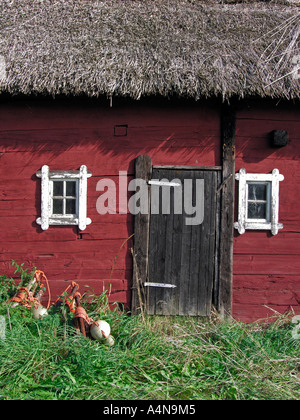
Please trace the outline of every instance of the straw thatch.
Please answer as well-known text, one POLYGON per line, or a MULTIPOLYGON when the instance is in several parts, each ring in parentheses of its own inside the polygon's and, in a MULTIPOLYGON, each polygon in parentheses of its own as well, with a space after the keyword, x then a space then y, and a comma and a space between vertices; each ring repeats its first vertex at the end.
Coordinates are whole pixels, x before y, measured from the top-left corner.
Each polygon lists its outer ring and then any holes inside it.
POLYGON ((300 68, 300 9, 298 0, 283 1, 151 0, 0 0, 0 91, 13 94, 88 95, 126 96, 136 99, 150 95, 177 96, 196 99, 219 96, 223 98, 254 96, 291 99, 300 97, 300 79, 294 76, 298 58, 300 68))

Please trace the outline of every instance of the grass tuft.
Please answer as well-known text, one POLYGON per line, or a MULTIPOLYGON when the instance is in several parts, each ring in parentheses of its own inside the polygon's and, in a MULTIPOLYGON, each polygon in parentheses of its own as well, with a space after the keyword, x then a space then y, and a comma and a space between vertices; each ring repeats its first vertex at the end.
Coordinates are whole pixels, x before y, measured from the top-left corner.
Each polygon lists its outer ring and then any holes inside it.
MULTIPOLYGON (((274 400, 286 399, 295 400, 300 399, 300 341, 293 339, 292 330, 295 326, 290 322, 291 315, 279 316, 272 324, 264 323, 244 324, 236 321, 221 322, 215 317, 206 320, 186 317, 148 317, 130 316, 116 307, 112 311, 109 307, 106 293, 96 296, 90 293, 83 297, 82 304, 93 319, 103 319, 110 323, 116 346, 110 348, 75 333, 71 314, 54 311, 51 307, 47 318, 34 320, 29 309, 18 307, 13 309, 8 307, 4 301, 0 285, 0 315, 6 320, 6 339, 0 339, 0 400, 66 400, 70 399, 129 400, 274 400)), ((7 295, 7 280, 4 281, 3 293, 7 295)))

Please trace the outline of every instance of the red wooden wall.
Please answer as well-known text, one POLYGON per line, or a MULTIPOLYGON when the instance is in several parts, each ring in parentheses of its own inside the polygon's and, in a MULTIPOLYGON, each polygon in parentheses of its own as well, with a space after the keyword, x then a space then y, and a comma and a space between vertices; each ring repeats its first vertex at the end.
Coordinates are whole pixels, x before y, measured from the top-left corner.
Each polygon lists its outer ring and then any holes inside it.
POLYGON ((292 111, 271 109, 267 110, 256 106, 247 111, 238 112, 237 117, 236 142, 236 171, 245 167, 248 173, 269 173, 276 167, 286 178, 280 183, 279 210, 279 221, 285 226, 277 235, 273 236, 267 231, 247 231, 242 236, 235 232, 234 243, 233 313, 235 317, 244 321, 252 321, 257 319, 274 315, 276 311, 283 313, 293 308, 298 314, 300 310, 300 182, 299 164, 300 154, 300 110, 296 108, 292 111), (276 129, 288 131, 290 140, 287 146, 280 148, 271 148, 268 138, 269 133, 276 129))
MULTIPOLYGON (((131 291, 132 263, 130 251, 132 240, 125 241, 132 233, 132 216, 128 214, 116 214, 98 215, 95 204, 100 194, 96 189, 97 182, 103 178, 114 179, 118 185, 118 171, 128 171, 128 181, 134 177, 134 160, 140 154, 150 154, 154 164, 208 166, 221 166, 220 149, 220 115, 217 107, 185 106, 149 106, 139 104, 109 108, 106 104, 102 106, 89 102, 83 104, 68 102, 18 101, 0 104, 0 274, 12 275, 11 258, 30 267, 35 266, 45 272, 50 281, 53 298, 64 290, 71 280, 78 281, 82 293, 87 283, 97 295, 105 289, 111 290, 110 302, 117 301, 129 306, 131 291), (50 169, 77 169, 84 163, 94 176, 88 179, 88 215, 93 221, 83 232, 78 232, 77 227, 51 227, 45 232, 34 222, 40 214, 40 180, 34 174, 45 164, 49 165, 50 169)), ((293 308, 299 313, 300 301, 300 205, 299 176, 300 111, 266 110, 255 107, 251 110, 238 112, 236 138, 236 171, 243 167, 249 172, 269 173, 276 167, 286 178, 280 184, 280 207, 279 220, 285 226, 275 237, 264 231, 246 231, 245 235, 234 234, 233 299, 233 316, 244 321, 251 321, 293 308), (289 131, 290 141, 286 147, 276 149, 269 146, 268 134, 276 128, 289 131)))
POLYGON ((71 280, 78 281, 82 293, 87 283, 97 295, 105 289, 111 290, 110 302, 118 301, 126 305, 130 304, 132 268, 130 249, 133 241, 129 240, 120 248, 132 232, 132 216, 128 214, 115 214, 99 215, 96 210, 96 201, 100 194, 96 189, 97 182, 104 177, 118 181, 119 171, 128 171, 128 181, 134 177, 134 160, 140 154, 150 154, 154 164, 209 166, 220 165, 220 147, 219 114, 216 108, 150 106, 134 105, 109 108, 108 104, 102 106, 87 102, 82 104, 69 102, 65 103, 32 101, 19 101, 0 104, 0 274, 14 274, 10 264, 11 258, 30 267, 34 266, 44 271, 50 281, 53 298, 64 290, 71 280), (76 170, 84 163, 93 176, 88 179, 88 204, 87 215, 93 222, 83 232, 78 232, 77 227, 60 227, 50 226, 48 230, 42 231, 35 221, 40 214, 40 180, 34 174, 46 163, 51 170, 76 170), (127 125, 127 135, 123 136, 125 129, 122 125, 127 125))

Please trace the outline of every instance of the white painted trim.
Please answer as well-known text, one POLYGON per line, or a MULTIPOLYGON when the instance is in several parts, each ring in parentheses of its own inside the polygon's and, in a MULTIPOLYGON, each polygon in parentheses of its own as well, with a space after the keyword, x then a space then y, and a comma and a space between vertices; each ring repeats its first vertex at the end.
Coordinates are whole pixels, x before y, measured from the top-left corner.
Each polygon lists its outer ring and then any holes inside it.
POLYGON ((87 176, 88 176, 87 172, 87 168, 84 164, 80 168, 79 188, 78 209, 78 225, 80 230, 85 230, 87 225, 91 223, 91 219, 87 218, 87 176))
MULTIPOLYGON (((74 171, 67 171, 69 170, 64 171, 60 170, 52 171, 49 170, 49 179, 55 180, 56 179, 63 179, 61 180, 68 179, 79 179, 81 176, 80 170, 74 171)), ((40 170, 36 172, 36 176, 40 178, 41 178, 42 172, 42 170, 40 170)), ((93 174, 89 171, 86 171, 87 178, 91 177, 92 175, 93 174)), ((86 165, 81 165, 84 166, 86 165)))
POLYGON ((49 228, 50 200, 49 176, 49 168, 46 164, 42 167, 41 174, 41 217, 36 220, 37 223, 41 225, 42 230, 46 230, 49 228))
POLYGON ((239 186, 238 221, 234 223, 234 227, 241 234, 245 233, 246 230, 270 230, 274 236, 277 234, 279 229, 283 229, 283 225, 279 221, 279 182, 284 180, 284 176, 280 174, 278 169, 274 169, 271 174, 247 174, 245 169, 243 168, 235 175, 235 179, 239 181, 239 186), (255 219, 247 219, 247 209, 248 205, 247 196, 247 181, 270 182, 271 186, 270 221, 255 219))
POLYGON ((36 173, 37 177, 41 178, 41 217, 36 219, 36 223, 40 225, 43 230, 47 230, 50 225, 78 225, 79 229, 83 230, 91 223, 91 219, 87 217, 87 178, 92 175, 85 165, 81 166, 79 171, 50 171, 48 165, 43 165, 42 169, 36 173), (52 198, 51 194, 50 181, 57 180, 61 180, 74 179, 78 179, 78 196, 77 200, 78 204, 78 214, 76 217, 64 216, 52 216, 52 198))

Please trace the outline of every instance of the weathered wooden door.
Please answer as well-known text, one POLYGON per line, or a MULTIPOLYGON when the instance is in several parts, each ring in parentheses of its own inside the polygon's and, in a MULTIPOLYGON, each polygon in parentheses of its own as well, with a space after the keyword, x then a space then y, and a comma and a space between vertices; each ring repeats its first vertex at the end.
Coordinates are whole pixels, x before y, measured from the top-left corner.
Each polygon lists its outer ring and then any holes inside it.
POLYGON ((146 295, 146 308, 148 314, 205 316, 210 314, 213 296, 216 292, 218 257, 219 204, 217 190, 219 183, 220 173, 216 170, 176 170, 161 168, 157 169, 153 168, 151 183, 151 202, 149 244, 149 263, 148 280, 145 285, 146 295))

